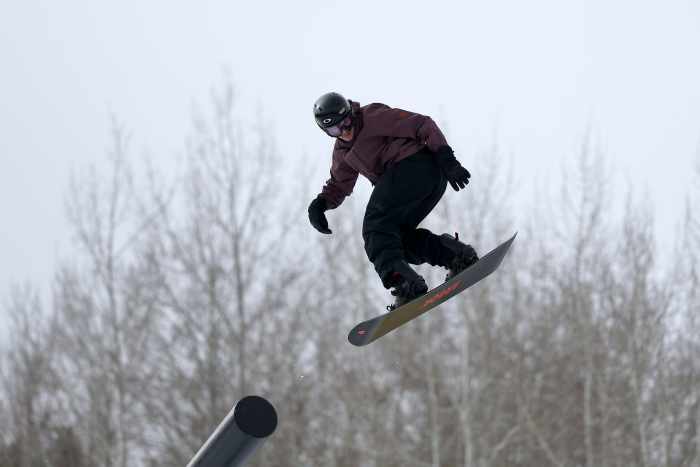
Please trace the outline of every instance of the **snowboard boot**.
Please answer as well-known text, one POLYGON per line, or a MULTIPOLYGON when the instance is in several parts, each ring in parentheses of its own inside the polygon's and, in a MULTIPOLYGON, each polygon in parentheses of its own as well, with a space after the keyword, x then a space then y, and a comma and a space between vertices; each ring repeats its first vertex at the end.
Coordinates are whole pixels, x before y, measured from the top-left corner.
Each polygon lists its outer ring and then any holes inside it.
POLYGON ((395 296, 395 302, 391 305, 387 305, 387 310, 391 311, 407 303, 428 292, 428 287, 424 279, 411 268, 407 262, 403 260, 393 262, 383 282, 390 287, 393 287, 391 294, 395 296))
POLYGON ((440 238, 442 245, 448 249, 454 256, 445 267, 449 270, 444 281, 448 281, 478 261, 478 255, 472 246, 463 243, 459 241, 458 233, 455 233, 454 237, 448 234, 442 234, 440 238))

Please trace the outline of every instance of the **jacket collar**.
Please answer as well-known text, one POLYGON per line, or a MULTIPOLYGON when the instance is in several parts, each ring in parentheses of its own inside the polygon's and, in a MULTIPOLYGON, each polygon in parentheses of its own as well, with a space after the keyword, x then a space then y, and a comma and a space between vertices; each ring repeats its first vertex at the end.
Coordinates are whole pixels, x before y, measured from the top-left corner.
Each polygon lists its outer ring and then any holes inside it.
POLYGON ((360 103, 350 100, 349 101, 351 106, 352 114, 352 123, 354 130, 354 135, 352 140, 347 142, 340 139, 341 138, 336 138, 336 147, 339 148, 348 149, 352 147, 354 143, 357 139, 359 134, 363 127, 363 116, 361 110, 360 103))

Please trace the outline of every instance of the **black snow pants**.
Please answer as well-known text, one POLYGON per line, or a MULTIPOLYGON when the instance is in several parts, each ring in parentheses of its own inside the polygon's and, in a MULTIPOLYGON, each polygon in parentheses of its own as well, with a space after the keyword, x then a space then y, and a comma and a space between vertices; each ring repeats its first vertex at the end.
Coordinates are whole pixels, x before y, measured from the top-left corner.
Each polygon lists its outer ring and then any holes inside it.
POLYGON ((446 190, 447 180, 437 165, 431 152, 424 150, 400 161, 387 170, 379 179, 370 197, 366 210, 363 223, 363 235, 366 253, 373 264, 385 287, 389 288, 389 278, 392 272, 391 267, 396 260, 405 260, 413 265, 428 263, 432 265, 445 266, 453 255, 441 242, 439 236, 418 226, 435 207, 446 190))

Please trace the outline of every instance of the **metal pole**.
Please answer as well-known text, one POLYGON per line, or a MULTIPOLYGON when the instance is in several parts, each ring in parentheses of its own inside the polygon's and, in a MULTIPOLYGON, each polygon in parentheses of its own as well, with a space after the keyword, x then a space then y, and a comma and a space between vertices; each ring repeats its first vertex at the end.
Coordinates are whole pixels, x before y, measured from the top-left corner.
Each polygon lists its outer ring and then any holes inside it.
POLYGON ((262 444, 265 439, 275 431, 277 424, 277 415, 273 406, 264 398, 257 396, 247 396, 239 401, 229 413, 189 463, 186 467, 235 467, 242 466, 248 457, 262 444))

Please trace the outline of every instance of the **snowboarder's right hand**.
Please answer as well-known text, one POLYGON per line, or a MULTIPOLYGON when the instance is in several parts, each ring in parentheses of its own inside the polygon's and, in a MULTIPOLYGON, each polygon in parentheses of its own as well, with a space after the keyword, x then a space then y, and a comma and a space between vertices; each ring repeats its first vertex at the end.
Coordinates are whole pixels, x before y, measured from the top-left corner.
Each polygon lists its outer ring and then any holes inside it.
POLYGON ((308 209, 309 219, 313 227, 320 232, 326 234, 330 234, 333 232, 329 229, 327 220, 324 212, 328 209, 327 204, 325 199, 319 195, 311 202, 308 209))
POLYGON ((471 175, 469 171, 460 164, 455 157, 452 148, 446 145, 439 148, 436 154, 436 161, 450 184, 455 191, 459 191, 459 189, 464 189, 469 182, 471 175))

